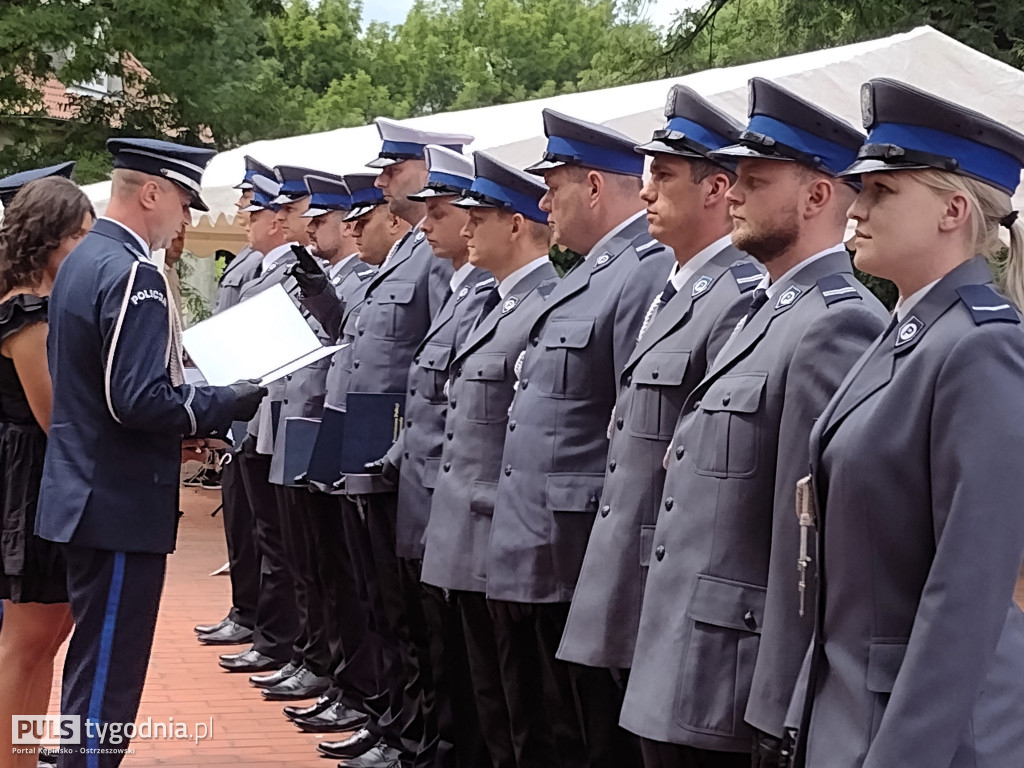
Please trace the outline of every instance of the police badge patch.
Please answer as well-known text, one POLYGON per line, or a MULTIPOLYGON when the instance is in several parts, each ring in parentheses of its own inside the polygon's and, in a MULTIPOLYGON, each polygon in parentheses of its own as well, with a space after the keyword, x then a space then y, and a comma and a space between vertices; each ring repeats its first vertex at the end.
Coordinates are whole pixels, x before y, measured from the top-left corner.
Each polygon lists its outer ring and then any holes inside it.
POLYGON ((694 298, 702 294, 708 290, 712 284, 712 279, 707 276, 701 276, 693 285, 691 293, 691 298, 694 298))
POLYGON ((463 286, 460 291, 458 295, 457 300, 461 301, 463 299, 468 295, 469 291, 469 286, 463 286))
POLYGON ((911 316, 900 325, 897 331, 895 347, 899 347, 913 340, 920 332, 924 327, 924 323, 914 316, 911 316))
POLYGON ((511 297, 505 301, 502 307, 502 313, 503 315, 513 310, 517 306, 518 300, 516 297, 511 297))
POLYGON ((780 295, 775 307, 777 309, 793 304, 802 292, 797 286, 792 286, 780 295))

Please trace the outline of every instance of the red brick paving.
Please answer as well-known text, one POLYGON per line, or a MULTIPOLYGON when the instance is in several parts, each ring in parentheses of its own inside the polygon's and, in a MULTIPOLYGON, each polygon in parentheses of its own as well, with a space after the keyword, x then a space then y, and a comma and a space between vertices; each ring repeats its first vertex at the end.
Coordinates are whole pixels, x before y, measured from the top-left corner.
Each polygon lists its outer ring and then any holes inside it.
MULTIPOLYGON (((192 629, 195 624, 220 621, 230 606, 230 589, 228 576, 207 576, 227 560, 221 517, 209 517, 220 501, 220 492, 182 489, 182 508, 186 513, 180 522, 177 552, 168 558, 168 569, 151 661, 138 721, 186 723, 191 731, 194 723, 213 721, 212 736, 199 742, 164 739, 131 742, 135 752, 124 760, 124 766, 170 766, 177 768, 274 764, 286 768, 328 768, 336 763, 318 759, 315 747, 321 736, 301 733, 281 715, 282 704, 262 701, 258 690, 248 685, 248 674, 226 673, 216 664, 220 653, 242 650, 243 646, 209 647, 199 645, 192 629)), ((57 672, 51 697, 51 712, 59 712, 60 670, 63 663, 63 650, 56 664, 57 672)))
MULTIPOLYGON (((170 557, 150 667, 138 721, 166 722, 173 717, 175 723, 213 722, 212 736, 199 742, 172 740, 133 741, 135 753, 124 760, 126 766, 166 766, 176 768, 207 768, 213 765, 272 764, 286 768, 325 768, 333 763, 318 759, 314 747, 322 737, 298 732, 281 714, 281 703, 264 702, 247 681, 248 675, 222 672, 217 665, 218 654, 233 651, 236 647, 207 647, 197 644, 192 627, 198 623, 219 621, 230 605, 230 588, 227 576, 207 576, 227 560, 221 518, 209 516, 220 500, 219 492, 182 489, 182 507, 186 514, 180 524, 177 552, 170 557)), ((63 663, 63 650, 57 660, 57 672, 51 697, 51 712, 59 712, 60 670, 63 663)), ((1016 590, 1017 601, 1024 607, 1024 572, 1016 590)))

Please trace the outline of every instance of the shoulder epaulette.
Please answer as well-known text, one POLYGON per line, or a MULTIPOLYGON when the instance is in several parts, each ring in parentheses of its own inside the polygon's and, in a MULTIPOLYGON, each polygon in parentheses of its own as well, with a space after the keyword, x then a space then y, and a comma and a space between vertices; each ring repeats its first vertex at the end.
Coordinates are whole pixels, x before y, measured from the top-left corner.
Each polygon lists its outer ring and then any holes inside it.
POLYGON ((376 273, 376 269, 372 267, 368 267, 356 270, 356 275, 360 280, 364 280, 376 273))
POLYGON ((990 285, 980 284, 959 286, 956 291, 970 313, 975 324, 978 325, 989 322, 1003 322, 1020 323, 1020 317, 1011 303, 993 289, 990 285))
POLYGON ((538 294, 545 298, 550 294, 559 281, 559 278, 552 278, 541 283, 536 289, 538 294))
POLYGON ((474 288, 475 292, 481 292, 492 289, 496 283, 495 278, 489 277, 477 283, 474 288))
POLYGON ((830 274, 817 281, 817 285, 827 306, 848 299, 863 299, 856 287, 852 285, 843 274, 830 274))
POLYGON ((634 249, 641 260, 653 254, 661 252, 667 247, 658 240, 653 239, 634 246, 634 249))
POLYGON ((730 271, 741 293, 744 293, 754 289, 762 281, 764 274, 753 264, 749 262, 740 262, 730 267, 730 271))

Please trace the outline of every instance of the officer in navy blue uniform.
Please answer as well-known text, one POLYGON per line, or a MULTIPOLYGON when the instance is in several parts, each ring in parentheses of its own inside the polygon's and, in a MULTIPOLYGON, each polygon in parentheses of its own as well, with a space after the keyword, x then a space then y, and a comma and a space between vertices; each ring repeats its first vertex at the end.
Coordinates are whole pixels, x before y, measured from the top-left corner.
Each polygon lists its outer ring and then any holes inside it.
POLYGON ((65 545, 69 598, 76 626, 67 651, 62 688, 62 713, 82 717, 82 749, 60 757, 62 766, 117 766, 128 743, 110 744, 110 731, 101 739, 97 725, 133 723, 144 684, 168 553, 175 549, 181 436, 223 436, 233 420, 251 417, 266 390, 245 381, 226 387, 199 387, 184 383, 180 337, 163 272, 150 260, 151 249, 165 247, 189 217, 189 208, 208 210, 199 195, 202 172, 214 152, 154 140, 112 139, 107 144, 115 159, 108 213, 69 255, 56 280, 50 300, 49 362, 53 380, 53 416, 38 504, 37 535, 65 545), (104 747, 110 752, 85 754, 104 747))
POLYGON ((32 181, 53 176, 60 176, 71 179, 76 165, 76 161, 68 161, 62 163, 37 169, 20 172, 0 179, 0 205, 6 207, 21 188, 32 181))

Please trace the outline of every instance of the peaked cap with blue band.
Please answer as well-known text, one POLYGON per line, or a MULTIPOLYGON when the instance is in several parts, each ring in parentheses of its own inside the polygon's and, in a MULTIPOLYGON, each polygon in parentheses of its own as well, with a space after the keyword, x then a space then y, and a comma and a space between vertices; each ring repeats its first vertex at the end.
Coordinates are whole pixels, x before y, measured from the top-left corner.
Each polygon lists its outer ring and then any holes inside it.
POLYGON ((76 165, 76 161, 68 161, 63 163, 17 173, 0 179, 0 204, 7 207, 21 188, 32 181, 53 176, 58 176, 70 179, 76 165))
POLYGON ((274 202, 279 205, 287 204, 309 196, 309 191, 306 187, 305 180, 306 176, 322 174, 322 172, 312 169, 295 166, 279 165, 274 168, 274 177, 280 185, 280 192, 274 202))
POLYGON ((770 81, 762 78, 752 78, 748 84, 748 124, 735 145, 717 151, 711 156, 724 159, 756 158, 796 162, 831 176, 836 176, 851 164, 863 142, 865 136, 843 120, 770 81))
POLYGON ((256 174, 271 178, 275 178, 274 169, 261 163, 250 156, 246 155, 244 159, 246 169, 243 180, 232 188, 243 190, 248 190, 253 188, 252 179, 256 174))
POLYGON ((344 176, 344 180, 350 191, 352 199, 352 208, 343 221, 353 221, 369 213, 377 207, 386 203, 382 190, 375 186, 376 174, 362 173, 358 174, 348 174, 344 176))
MULTIPOLYGON (((665 110, 667 121, 665 128, 655 131, 650 142, 636 147, 636 151, 648 155, 669 154, 685 157, 708 159, 720 164, 727 161, 722 158, 713 158, 708 155, 712 152, 734 144, 738 141, 743 128, 741 123, 709 102, 692 89, 682 85, 674 85, 669 92, 665 110)), ((732 162, 726 165, 732 170, 732 162)))
POLYGON ((542 112, 545 132, 548 142, 543 159, 525 169, 529 173, 541 175, 547 170, 569 165, 630 176, 643 177, 644 159, 635 152, 636 141, 625 135, 605 126, 570 117, 547 108, 542 112))
POLYGON ((257 174, 252 179, 254 196, 251 202, 248 206, 240 209, 241 212, 257 212, 268 210, 276 212, 281 206, 275 202, 280 192, 280 184, 274 179, 257 174))
POLYGON ((547 191, 547 187, 536 179, 526 173, 499 161, 492 156, 479 151, 474 153, 475 177, 470 188, 466 192, 464 197, 454 203, 457 207, 468 208, 493 208, 520 214, 529 219, 541 223, 547 223, 547 214, 539 208, 539 201, 547 191))
POLYGON ((867 140, 844 175, 857 175, 870 172, 933 168, 969 177, 990 185, 1012 195, 1018 186, 1024 161, 1024 136, 990 118, 896 80, 883 78, 872 80, 862 86, 861 102, 864 125, 869 131, 867 140))
POLYGON ((461 196, 472 184, 474 168, 473 162, 462 154, 437 145, 428 145, 425 149, 428 177, 425 187, 412 195, 408 195, 408 199, 421 202, 429 198, 444 196, 461 196))
POLYGON ((106 142, 106 147, 113 156, 113 169, 128 169, 167 179, 177 185, 190 195, 190 207, 203 212, 210 210, 200 197, 203 173, 210 160, 217 154, 215 150, 182 145, 155 139, 112 138, 106 142))
POLYGON ((382 168, 411 159, 425 159, 425 149, 427 145, 438 145, 460 154, 464 147, 473 142, 474 137, 469 135, 441 133, 420 130, 386 118, 376 118, 375 123, 382 140, 382 146, 377 158, 366 164, 369 168, 382 168))
POLYGON ((301 218, 313 218, 325 215, 333 211, 349 211, 353 206, 351 193, 343 177, 332 174, 323 173, 315 175, 308 175, 303 179, 310 196, 309 208, 300 215, 301 218))

